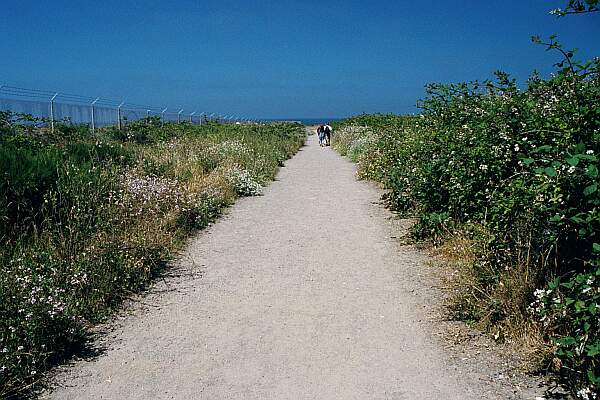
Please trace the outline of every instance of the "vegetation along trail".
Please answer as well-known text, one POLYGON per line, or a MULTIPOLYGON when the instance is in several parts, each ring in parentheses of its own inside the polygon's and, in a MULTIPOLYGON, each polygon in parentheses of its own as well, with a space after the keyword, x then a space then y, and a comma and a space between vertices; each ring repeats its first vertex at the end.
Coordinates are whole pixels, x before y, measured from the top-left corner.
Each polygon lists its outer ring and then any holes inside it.
POLYGON ((426 259, 410 246, 402 246, 392 236, 388 212, 379 205, 380 189, 355 179, 355 166, 328 148, 320 148, 314 135, 308 138, 308 145, 289 162, 263 196, 241 199, 231 208, 229 214, 191 242, 175 269, 179 273, 159 283, 104 340, 107 350, 97 358, 61 368, 54 390, 41 395, 46 399, 191 399, 461 399, 508 398, 489 387, 489 377, 464 374, 431 333, 430 307, 418 293, 424 287, 416 278, 426 259))

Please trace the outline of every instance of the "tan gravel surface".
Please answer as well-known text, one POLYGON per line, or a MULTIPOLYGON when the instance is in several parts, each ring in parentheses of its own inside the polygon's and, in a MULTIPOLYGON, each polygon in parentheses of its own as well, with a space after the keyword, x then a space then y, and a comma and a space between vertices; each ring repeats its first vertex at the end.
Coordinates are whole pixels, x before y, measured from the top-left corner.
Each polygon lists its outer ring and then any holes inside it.
POLYGON ((55 389, 40 396, 49 399, 442 399, 507 398, 490 389, 487 374, 464 373, 433 333, 430 306, 425 302, 428 285, 419 282, 426 258, 411 247, 400 245, 394 235, 388 212, 379 205, 380 189, 355 179, 355 166, 327 148, 319 148, 316 136, 310 136, 307 144, 279 173, 278 180, 267 188, 263 196, 242 199, 217 223, 193 239, 173 270, 178 273, 161 281, 98 341, 106 349, 100 356, 61 368, 54 380, 55 389))

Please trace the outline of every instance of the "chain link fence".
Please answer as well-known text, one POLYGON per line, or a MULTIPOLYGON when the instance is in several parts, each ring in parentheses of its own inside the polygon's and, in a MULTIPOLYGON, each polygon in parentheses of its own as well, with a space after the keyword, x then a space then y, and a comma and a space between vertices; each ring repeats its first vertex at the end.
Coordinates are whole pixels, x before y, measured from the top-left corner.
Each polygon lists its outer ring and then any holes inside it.
POLYGON ((53 130, 55 123, 80 124, 87 124, 93 132, 95 128, 113 125, 121 129, 129 121, 134 121, 149 117, 159 117, 162 121, 175 122, 187 122, 195 124, 200 124, 212 121, 224 123, 260 122, 236 115, 220 115, 216 113, 201 112, 197 111, 188 112, 180 108, 147 106, 97 97, 90 97, 64 93, 62 92, 23 88, 0 84, 0 111, 7 111, 32 115, 33 117, 40 118, 53 130))

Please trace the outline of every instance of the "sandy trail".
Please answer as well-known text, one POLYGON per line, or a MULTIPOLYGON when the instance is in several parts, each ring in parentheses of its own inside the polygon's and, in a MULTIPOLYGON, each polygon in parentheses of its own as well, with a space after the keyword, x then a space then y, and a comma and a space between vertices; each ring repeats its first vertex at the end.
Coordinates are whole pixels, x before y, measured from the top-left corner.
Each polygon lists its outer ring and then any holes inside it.
POLYGON ((376 203, 381 193, 372 185, 354 180, 355 166, 327 148, 319 148, 316 136, 309 137, 308 144, 279 173, 278 180, 265 190, 265 196, 241 199, 224 218, 193 240, 175 269, 183 274, 158 283, 143 300, 148 306, 138 305, 105 340, 109 349, 95 360, 81 361, 62 369, 56 379, 58 387, 41 398, 62 399, 468 399, 493 398, 481 380, 460 373, 430 333, 427 306, 415 292, 425 287, 415 280, 426 259, 411 247, 401 247, 393 237, 387 211, 376 203))

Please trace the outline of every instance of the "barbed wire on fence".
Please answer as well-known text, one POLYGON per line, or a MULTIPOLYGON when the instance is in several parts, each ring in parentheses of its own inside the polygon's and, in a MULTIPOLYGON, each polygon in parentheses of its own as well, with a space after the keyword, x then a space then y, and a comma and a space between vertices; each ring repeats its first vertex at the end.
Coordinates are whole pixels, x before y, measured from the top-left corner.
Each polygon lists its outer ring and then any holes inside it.
POLYGON ((239 115, 222 115, 215 112, 210 112, 195 110, 189 113, 180 107, 162 107, 143 105, 97 97, 91 97, 54 91, 26 88, 0 84, 0 111, 9 111, 27 114, 46 120, 53 132, 56 123, 63 122, 74 124, 88 124, 93 132, 98 127, 114 125, 120 130, 128 122, 150 117, 159 117, 162 121, 180 123, 185 121, 194 124, 201 124, 211 121, 225 123, 239 123, 262 122, 239 115))

